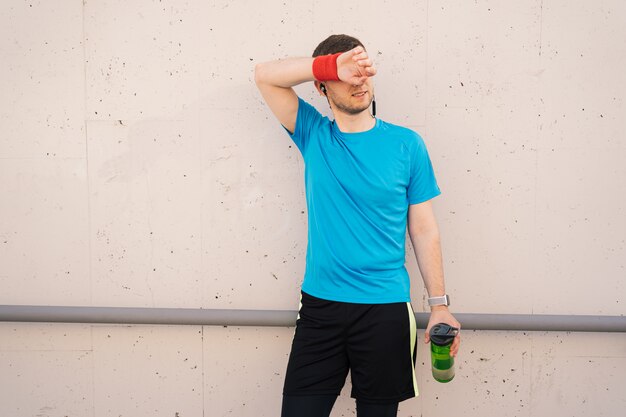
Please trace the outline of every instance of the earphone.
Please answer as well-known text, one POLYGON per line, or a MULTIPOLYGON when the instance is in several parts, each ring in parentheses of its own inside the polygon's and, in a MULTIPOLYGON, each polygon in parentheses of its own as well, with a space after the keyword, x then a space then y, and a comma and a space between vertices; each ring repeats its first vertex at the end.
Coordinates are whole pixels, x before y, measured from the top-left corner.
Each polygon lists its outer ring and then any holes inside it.
POLYGON ((320 87, 321 91, 325 94, 323 95, 327 95, 327 93, 325 85, 322 83, 321 82, 320 87))

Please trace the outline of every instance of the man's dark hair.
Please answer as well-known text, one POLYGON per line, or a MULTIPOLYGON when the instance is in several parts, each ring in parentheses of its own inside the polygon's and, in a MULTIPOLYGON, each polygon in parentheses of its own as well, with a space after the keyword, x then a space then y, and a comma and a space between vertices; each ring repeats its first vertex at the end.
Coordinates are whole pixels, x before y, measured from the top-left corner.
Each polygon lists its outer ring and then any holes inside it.
POLYGON ((330 36, 319 44, 314 51, 312 57, 320 56, 342 52, 346 52, 358 46, 361 46, 365 49, 364 45, 357 39, 351 36, 343 34, 339 34, 330 36))

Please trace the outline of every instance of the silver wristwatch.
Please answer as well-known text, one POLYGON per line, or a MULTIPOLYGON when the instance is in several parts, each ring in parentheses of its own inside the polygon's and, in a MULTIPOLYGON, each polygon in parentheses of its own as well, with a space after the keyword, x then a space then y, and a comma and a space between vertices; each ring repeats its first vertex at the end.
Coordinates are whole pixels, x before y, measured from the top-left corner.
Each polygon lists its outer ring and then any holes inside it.
POLYGON ((430 307, 442 305, 449 306, 450 304, 450 299, 449 295, 446 294, 442 296, 430 297, 428 299, 428 304, 430 307))

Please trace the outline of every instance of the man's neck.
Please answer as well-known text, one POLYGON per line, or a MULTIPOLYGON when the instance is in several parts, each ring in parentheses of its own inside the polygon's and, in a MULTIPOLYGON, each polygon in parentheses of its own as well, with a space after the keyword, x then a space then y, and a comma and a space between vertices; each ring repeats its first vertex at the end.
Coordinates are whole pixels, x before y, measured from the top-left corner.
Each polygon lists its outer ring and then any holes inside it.
POLYGON ((376 119, 370 114, 368 110, 366 110, 354 115, 344 113, 340 111, 335 111, 334 113, 335 121, 341 132, 348 133, 354 133, 363 132, 372 129, 376 123, 376 119))

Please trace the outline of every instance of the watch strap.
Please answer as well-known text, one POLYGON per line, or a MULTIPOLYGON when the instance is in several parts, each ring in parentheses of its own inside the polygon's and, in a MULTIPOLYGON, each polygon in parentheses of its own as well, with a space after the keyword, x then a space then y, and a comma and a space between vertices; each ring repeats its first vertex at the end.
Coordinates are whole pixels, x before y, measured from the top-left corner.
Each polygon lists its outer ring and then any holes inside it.
POLYGON ((433 306, 437 306, 442 305, 449 306, 450 304, 450 298, 448 294, 446 294, 442 296, 430 297, 428 299, 428 305, 432 307, 433 306))

